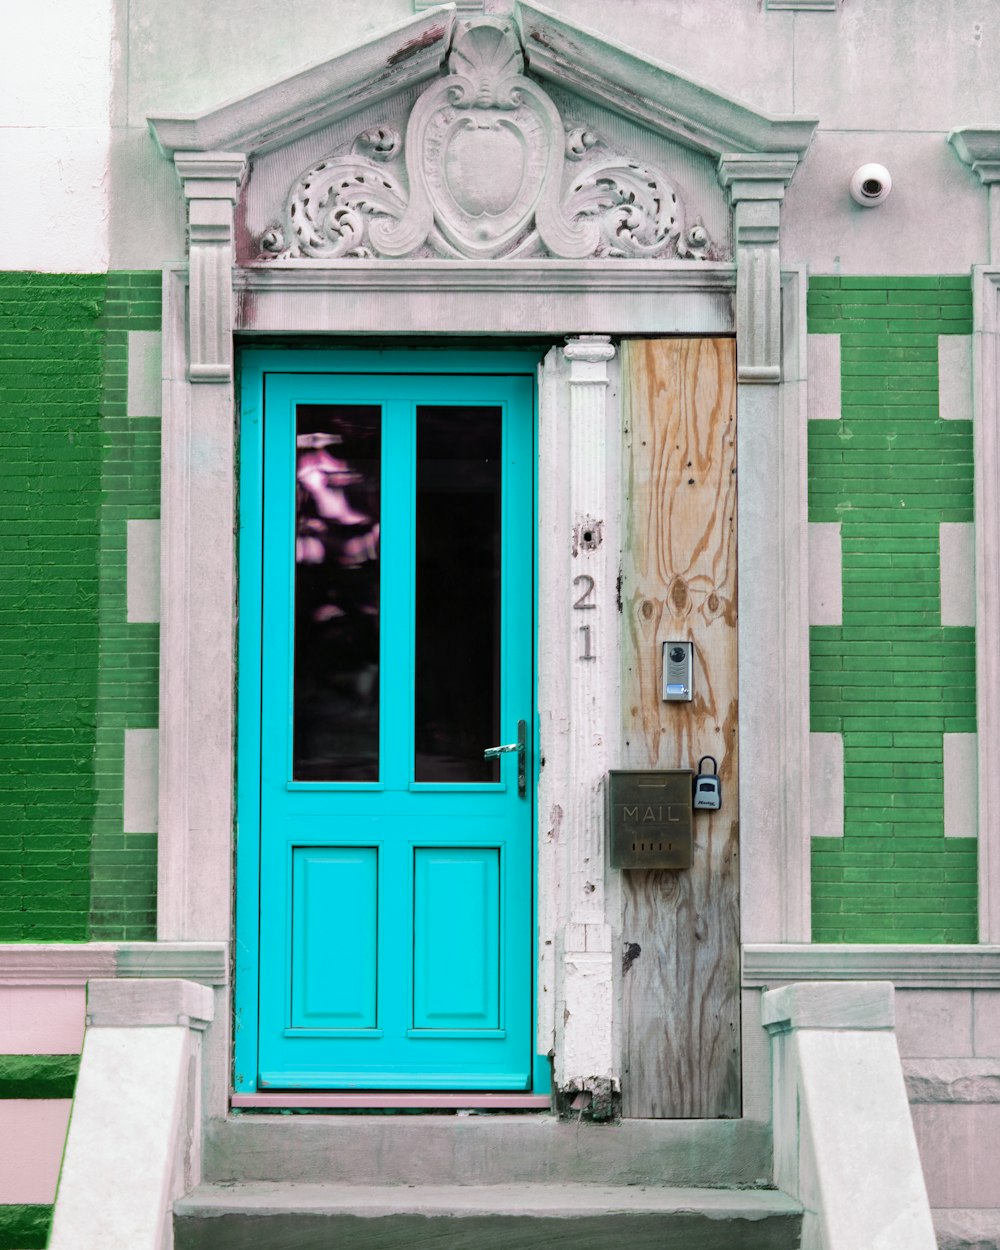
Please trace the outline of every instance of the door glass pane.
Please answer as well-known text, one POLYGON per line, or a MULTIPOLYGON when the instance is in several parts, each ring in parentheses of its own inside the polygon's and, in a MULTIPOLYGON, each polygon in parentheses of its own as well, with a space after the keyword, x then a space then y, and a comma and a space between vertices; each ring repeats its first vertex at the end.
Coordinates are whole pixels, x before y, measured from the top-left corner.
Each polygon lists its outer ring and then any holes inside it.
POLYGON ((483 749, 500 743, 501 448, 501 407, 417 407, 415 693, 415 780, 419 782, 490 782, 499 780, 499 761, 483 761, 483 749))
POLYGON ((373 405, 298 405, 296 420, 295 635, 293 739, 293 778, 308 781, 377 781, 379 777, 379 568, 381 441, 381 409, 373 405))

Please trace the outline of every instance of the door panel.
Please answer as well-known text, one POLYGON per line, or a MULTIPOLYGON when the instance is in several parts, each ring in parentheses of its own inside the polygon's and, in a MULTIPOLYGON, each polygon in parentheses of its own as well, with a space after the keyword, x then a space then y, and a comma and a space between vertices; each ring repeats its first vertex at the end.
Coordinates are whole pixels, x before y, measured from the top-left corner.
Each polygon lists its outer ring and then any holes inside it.
POLYGON ((500 848, 464 848, 419 848, 414 851, 414 1029, 500 1029, 500 955, 503 940, 500 928, 500 848))
POLYGON ((378 849, 369 847, 312 848, 300 847, 293 850, 292 931, 292 1001, 291 1024, 293 1028, 376 1028, 377 963, 369 954, 376 949, 378 926, 377 888, 378 872, 378 849), (338 907, 330 907, 330 899, 339 899, 338 907))
POLYGON ((527 374, 370 373, 330 370, 261 370, 263 397, 258 463, 262 510, 259 747, 240 756, 260 767, 259 1088, 527 1089, 530 1085, 532 1000, 532 807, 518 792, 516 752, 484 761, 484 749, 516 740, 519 720, 533 724, 533 378, 527 374))

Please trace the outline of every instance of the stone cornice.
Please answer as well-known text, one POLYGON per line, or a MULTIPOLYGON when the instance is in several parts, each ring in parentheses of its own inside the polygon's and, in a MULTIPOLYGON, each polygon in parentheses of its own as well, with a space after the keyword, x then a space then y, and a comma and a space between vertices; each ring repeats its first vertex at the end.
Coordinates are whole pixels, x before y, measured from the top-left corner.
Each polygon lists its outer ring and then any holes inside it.
POLYGON ((796 944, 775 945, 746 945, 743 949, 743 984, 745 988, 763 987, 798 981, 890 981, 898 988, 1000 988, 1000 946, 796 944))
POLYGON ((135 942, 70 944, 18 944, 0 945, 0 984, 82 984, 94 978, 179 978, 211 985, 222 985, 228 983, 229 955, 226 943, 135 942))
POLYGON ((594 31, 570 23, 540 5, 522 0, 516 10, 530 73, 559 84, 688 147, 719 157, 731 152, 785 153, 799 160, 807 151, 818 123, 815 119, 771 116, 752 109, 664 65, 642 57, 594 31))
POLYGON ((953 129, 948 136, 948 141, 955 150, 960 159, 977 174, 984 185, 1000 182, 1000 127, 966 126, 953 129))
POLYGON ((422 12, 348 52, 308 68, 243 97, 199 114, 149 117, 147 124, 164 155, 212 150, 266 152, 437 75, 449 50, 455 18, 454 7, 444 6, 422 12))

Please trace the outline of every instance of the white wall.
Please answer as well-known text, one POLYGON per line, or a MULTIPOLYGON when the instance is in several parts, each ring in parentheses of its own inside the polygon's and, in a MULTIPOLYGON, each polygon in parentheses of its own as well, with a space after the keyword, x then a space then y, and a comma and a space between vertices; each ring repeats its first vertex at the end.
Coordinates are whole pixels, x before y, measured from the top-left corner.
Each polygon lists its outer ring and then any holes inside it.
MULTIPOLYGON (((763 111, 819 117, 821 129, 788 194, 784 215, 784 263, 807 263, 813 273, 957 273, 988 260, 985 192, 944 141, 950 128, 1000 119, 1000 77, 990 68, 1000 62, 1000 6, 977 0, 848 0, 831 13, 771 10, 760 0, 546 0, 550 9, 763 111), (873 210, 856 207, 846 192, 852 170, 869 159, 886 164, 894 175, 894 191, 885 207, 873 210), (926 67, 933 65, 933 89, 927 89, 926 67)), ((183 257, 182 211, 171 169, 153 150, 144 125, 148 113, 197 112, 332 55, 412 15, 412 0, 336 0, 334 23, 329 0, 300 0, 282 15, 257 0, 117 0, 122 54, 118 68, 112 177, 114 212, 111 241, 113 267, 160 265, 183 257)), ((502 9, 505 0, 487 0, 487 11, 502 9)))
POLYGON ((32 0, 25 4, 5 4, 3 39, 0 43, 0 169, 0 269, 57 272, 98 272, 108 268, 108 179, 112 69, 112 0, 32 0))
MULTIPOLYGON (((759 0, 547 0, 552 9, 764 111, 818 116, 821 129, 788 194, 784 215, 784 261, 807 263, 813 273, 956 273, 988 260, 985 192, 944 142, 951 127, 1000 118, 1000 77, 989 69, 1000 62, 1000 7, 977 0, 851 0, 832 12, 772 11, 759 0), (880 210, 859 209, 846 194, 847 178, 866 159, 888 164, 895 181, 891 199, 880 210), (918 67, 934 66, 933 90, 918 67)), ((0 64, 0 268, 78 271, 157 266, 183 257, 183 213, 173 169, 157 153, 145 125, 150 112, 197 112, 332 55, 412 15, 412 0, 299 0, 283 14, 256 0, 36 0, 29 5, 8 5, 0 64)))

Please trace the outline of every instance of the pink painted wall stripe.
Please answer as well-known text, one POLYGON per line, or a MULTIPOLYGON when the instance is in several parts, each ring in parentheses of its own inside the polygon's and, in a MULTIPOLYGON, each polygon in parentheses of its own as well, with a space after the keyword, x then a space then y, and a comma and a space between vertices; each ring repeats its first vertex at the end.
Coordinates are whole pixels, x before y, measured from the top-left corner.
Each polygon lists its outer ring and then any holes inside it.
POLYGON ((86 1003, 85 986, 22 986, 0 985, 0 1054, 79 1054, 82 1048, 86 1003))
POLYGON ((17 1099, 0 1099, 0 1141, 6 1143, 0 1163, 0 1204, 48 1204, 54 1202, 72 1103, 71 1100, 17 1099))

